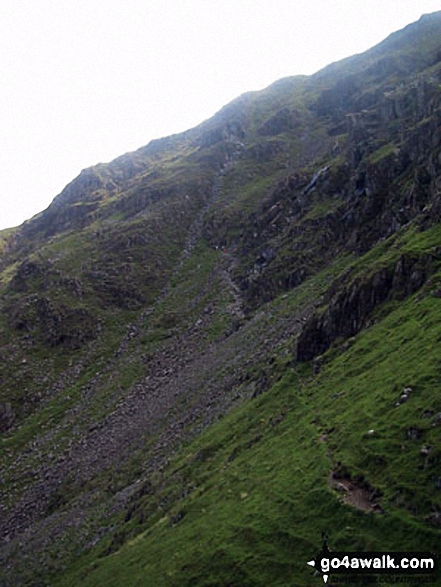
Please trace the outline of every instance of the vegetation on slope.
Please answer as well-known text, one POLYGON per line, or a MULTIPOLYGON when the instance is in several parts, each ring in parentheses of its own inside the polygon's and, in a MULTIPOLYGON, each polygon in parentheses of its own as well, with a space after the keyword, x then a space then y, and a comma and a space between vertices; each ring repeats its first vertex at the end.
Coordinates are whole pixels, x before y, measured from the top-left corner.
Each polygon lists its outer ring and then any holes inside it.
POLYGON ((438 12, 406 28, 367 53, 336 64, 311 77, 287 78, 260 92, 246 94, 192 131, 154 142, 132 154, 82 172, 47 209, 21 227, 0 233, 0 358, 2 362, 0 409, 2 498, 5 505, 2 582, 9 587, 17 585, 311 585, 321 581, 305 563, 320 549, 322 531, 327 531, 331 549, 368 550, 437 549, 440 519, 439 436, 441 413, 437 391, 440 285, 441 69, 440 16, 438 12))
POLYGON ((160 476, 142 486, 111 542, 96 548, 56 585, 168 585, 254 586, 263 585, 312 585, 311 570, 306 564, 320 549, 322 530, 328 533, 331 550, 366 551, 437 551, 439 546, 441 405, 437 392, 441 331, 437 318, 440 309, 439 288, 441 274, 436 274, 429 289, 389 308, 387 316, 343 346, 337 346, 322 357, 319 374, 307 366, 296 366, 264 394, 238 408, 187 446, 160 476), (331 471, 375 493, 381 511, 364 511, 330 485, 331 471), (411 390, 407 401, 400 400, 406 387, 411 390))

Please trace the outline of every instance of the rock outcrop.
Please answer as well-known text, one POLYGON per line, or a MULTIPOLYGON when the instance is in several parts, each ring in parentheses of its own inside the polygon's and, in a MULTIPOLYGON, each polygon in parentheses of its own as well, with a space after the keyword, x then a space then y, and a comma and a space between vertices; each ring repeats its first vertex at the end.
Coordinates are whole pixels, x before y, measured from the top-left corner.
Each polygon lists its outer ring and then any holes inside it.
POLYGON ((424 283, 430 274, 433 261, 431 257, 422 258, 405 255, 401 255, 394 267, 384 268, 376 272, 368 278, 357 278, 346 286, 341 283, 332 285, 329 293, 330 299, 326 309, 320 314, 314 314, 305 325, 298 339, 297 352, 297 361, 308 361, 325 352, 336 339, 340 338, 345 339, 353 336, 366 326, 371 318, 375 309, 382 303, 393 298, 402 299, 416 292, 424 283))

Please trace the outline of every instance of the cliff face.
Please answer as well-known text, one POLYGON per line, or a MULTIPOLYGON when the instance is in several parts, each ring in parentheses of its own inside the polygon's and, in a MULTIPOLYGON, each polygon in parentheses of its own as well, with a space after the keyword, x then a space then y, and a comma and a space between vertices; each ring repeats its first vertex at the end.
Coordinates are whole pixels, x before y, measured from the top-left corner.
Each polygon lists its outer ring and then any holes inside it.
POLYGON ((441 336, 436 327, 440 293, 441 138, 441 13, 434 13, 396 33, 368 52, 329 66, 315 75, 282 79, 265 90, 240 97, 193 130, 153 142, 135 152, 82 171, 45 210, 15 230, 0 234, 0 359, 2 363, 0 421, 5 458, 1 466, 4 585, 135 585, 144 580, 134 560, 145 560, 156 585, 269 585, 264 561, 276 559, 277 584, 309 584, 303 568, 318 543, 319 528, 345 520, 337 546, 351 544, 350 527, 360 527, 360 547, 381 542, 387 532, 381 516, 364 519, 347 507, 362 492, 372 512, 385 511, 397 537, 408 536, 407 523, 417 532, 406 547, 433 546, 433 527, 439 523, 439 405, 434 373, 441 336), (330 471, 351 489, 344 503, 336 497, 330 471), (287 516, 298 534, 288 535, 280 528, 287 516), (383 365, 384 359, 401 366, 391 374, 383 365), (296 544, 296 563, 288 562, 291 542, 296 544), (196 553, 200 532, 207 550, 196 553), (381 507, 368 501, 372 495, 382 498, 381 507), (252 553, 260 549, 264 555, 255 561, 252 553), (313 488, 321 497, 312 503, 313 488), (277 556, 267 548, 276 543, 277 556))
POLYGON ((314 314, 305 325, 298 339, 297 356, 298 361, 308 361, 327 350, 333 342, 338 338, 346 339, 355 335, 363 329, 373 317, 374 310, 387 300, 396 299, 401 300, 419 290, 431 274, 431 270, 435 265, 435 259, 439 256, 427 255, 413 258, 407 255, 401 255, 395 265, 378 270, 367 278, 358 278, 347 285, 341 282, 332 286, 330 291, 338 292, 330 298, 325 311, 320 315, 314 314))

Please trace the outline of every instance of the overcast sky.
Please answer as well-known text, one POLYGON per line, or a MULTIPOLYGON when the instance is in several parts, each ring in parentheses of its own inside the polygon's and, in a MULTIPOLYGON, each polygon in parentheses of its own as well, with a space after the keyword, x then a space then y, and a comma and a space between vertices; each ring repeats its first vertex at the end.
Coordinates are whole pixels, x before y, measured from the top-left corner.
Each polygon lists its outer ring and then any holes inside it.
POLYGON ((0 228, 17 225, 48 206, 51 201, 83 168, 106 161, 147 144, 149 140, 185 130, 208 118, 233 98, 249 90, 258 90, 284 76, 313 73, 329 63, 370 48, 391 33, 416 20, 423 14, 441 9, 440 0, 349 0, 345 1, 315 0, 0 0, 0 228))

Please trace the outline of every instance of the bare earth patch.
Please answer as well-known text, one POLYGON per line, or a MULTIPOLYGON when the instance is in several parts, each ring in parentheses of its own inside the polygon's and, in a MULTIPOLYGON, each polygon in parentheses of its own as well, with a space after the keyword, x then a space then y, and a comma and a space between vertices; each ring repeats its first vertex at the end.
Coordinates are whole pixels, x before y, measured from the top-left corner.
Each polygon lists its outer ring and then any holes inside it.
POLYGON ((332 470, 329 477, 329 484, 332 489, 340 493, 344 502, 356 508, 367 512, 380 513, 384 513, 384 511, 378 503, 378 499, 380 496, 379 492, 373 488, 365 481, 357 481, 348 477, 344 477, 332 470))

